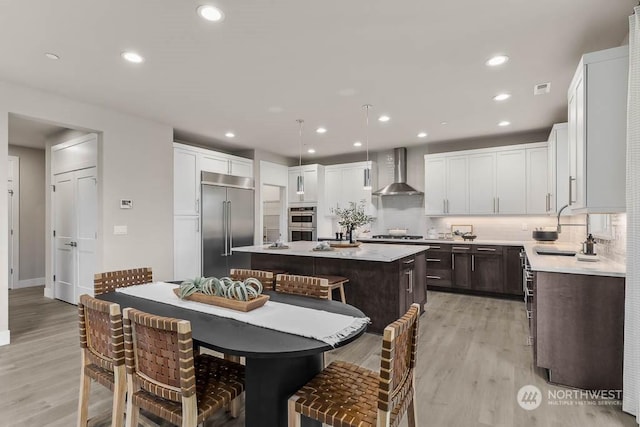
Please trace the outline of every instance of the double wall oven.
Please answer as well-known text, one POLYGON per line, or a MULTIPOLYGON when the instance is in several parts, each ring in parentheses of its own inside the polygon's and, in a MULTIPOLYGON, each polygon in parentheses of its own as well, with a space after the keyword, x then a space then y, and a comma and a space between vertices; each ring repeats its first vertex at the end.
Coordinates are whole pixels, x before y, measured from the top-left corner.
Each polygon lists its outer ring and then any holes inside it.
POLYGON ((288 223, 289 231, 289 241, 317 241, 317 206, 306 206, 304 207, 289 207, 289 219, 288 223))

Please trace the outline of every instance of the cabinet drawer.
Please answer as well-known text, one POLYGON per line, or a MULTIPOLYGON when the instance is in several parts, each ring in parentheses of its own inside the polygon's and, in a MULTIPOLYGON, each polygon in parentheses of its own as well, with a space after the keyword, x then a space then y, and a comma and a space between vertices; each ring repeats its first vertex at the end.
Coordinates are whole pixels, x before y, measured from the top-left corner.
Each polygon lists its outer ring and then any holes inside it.
POLYGON ((450 270, 451 266, 452 256, 450 252, 432 252, 430 251, 426 253, 426 265, 427 271, 434 270, 450 270))
POLYGON ((453 244, 451 247, 451 251, 454 253, 472 253, 473 249, 473 245, 463 244, 453 244))
POLYGON ((451 287, 452 283, 451 276, 452 278, 452 273, 450 269, 446 270, 431 269, 428 267, 426 275, 427 282, 427 286, 451 287))
POLYGON ((502 256, 503 248, 502 246, 490 245, 474 245, 472 251, 472 253, 477 254, 484 254, 489 255, 493 254, 497 255, 502 256))
POLYGON ((437 243, 429 243, 429 249, 427 250, 427 254, 429 254, 432 252, 451 252, 451 244, 437 243))

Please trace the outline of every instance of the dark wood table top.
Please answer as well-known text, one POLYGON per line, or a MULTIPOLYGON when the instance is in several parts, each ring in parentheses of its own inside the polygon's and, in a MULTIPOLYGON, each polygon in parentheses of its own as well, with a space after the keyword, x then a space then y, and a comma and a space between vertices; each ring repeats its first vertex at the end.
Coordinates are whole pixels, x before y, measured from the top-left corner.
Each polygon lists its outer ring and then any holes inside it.
MULTIPOLYGON (((157 315, 187 320, 191 322, 193 339, 200 345, 222 353, 250 358, 282 358, 307 356, 331 350, 331 346, 321 341, 248 324, 232 319, 224 318, 171 305, 157 302, 116 292, 99 295, 95 298, 120 304, 122 309, 130 307, 157 315)), ((352 306, 336 301, 330 301, 266 291, 272 301, 356 317, 365 317, 364 313, 352 306)), ((365 325, 360 330, 341 341, 336 347, 346 345, 361 336, 367 330, 365 325)))

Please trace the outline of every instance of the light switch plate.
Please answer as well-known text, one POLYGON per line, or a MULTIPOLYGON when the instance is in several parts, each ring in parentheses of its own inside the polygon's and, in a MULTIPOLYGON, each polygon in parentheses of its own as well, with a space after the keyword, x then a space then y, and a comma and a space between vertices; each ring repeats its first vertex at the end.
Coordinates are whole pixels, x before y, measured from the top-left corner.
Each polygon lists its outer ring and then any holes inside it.
POLYGON ((113 230, 113 234, 116 235, 127 235, 128 233, 128 229, 127 225, 114 225, 113 230))
POLYGON ((522 223, 522 229, 523 231, 527 231, 528 229, 528 224, 526 223, 522 223))

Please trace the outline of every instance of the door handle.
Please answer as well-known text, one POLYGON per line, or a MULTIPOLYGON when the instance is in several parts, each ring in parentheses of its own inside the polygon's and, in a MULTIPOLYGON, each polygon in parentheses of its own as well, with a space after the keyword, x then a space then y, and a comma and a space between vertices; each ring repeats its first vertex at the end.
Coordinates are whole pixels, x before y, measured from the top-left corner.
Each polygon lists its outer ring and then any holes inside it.
POLYGON ((500 213, 500 201, 499 197, 496 197, 496 202, 497 206, 496 209, 496 213, 500 213))
POLYGON ((427 258, 427 262, 442 262, 440 261, 442 260, 438 259, 427 258))
POLYGON ((485 251, 494 252, 497 250, 494 248, 484 248, 480 247, 482 248, 477 248, 477 251, 485 251))
POLYGON ((427 279, 441 280, 442 278, 440 276, 426 275, 427 279))
POLYGON ((472 255, 472 271, 475 271, 475 255, 472 255))
POLYGON ((224 232, 224 251, 222 255, 223 256, 227 256, 228 254, 228 237, 227 218, 227 214, 226 201, 222 201, 222 210, 223 218, 222 220, 224 232))
POLYGON ((227 211, 228 209, 227 217, 228 225, 229 243, 229 247, 227 255, 231 256, 232 254, 233 240, 233 233, 231 225, 232 225, 231 220, 231 201, 227 201, 227 211))
POLYGON ((200 213, 200 199, 198 198, 196 198, 195 203, 195 209, 196 213, 200 213))
POLYGON ((443 199, 443 213, 446 213, 446 199, 443 199))
POLYGON ((451 254, 452 262, 452 270, 455 270, 455 254, 453 253, 451 254))
POLYGON ((415 259, 410 259, 412 260, 405 261, 402 263, 406 265, 413 264, 415 261, 415 259))
POLYGON ((408 293, 412 293, 413 289, 413 269, 409 270, 404 273, 409 276, 408 279, 408 286, 407 291, 408 293))
POLYGON ((77 242, 70 241, 72 242, 68 243, 63 244, 69 246, 73 247, 77 247, 77 242))

